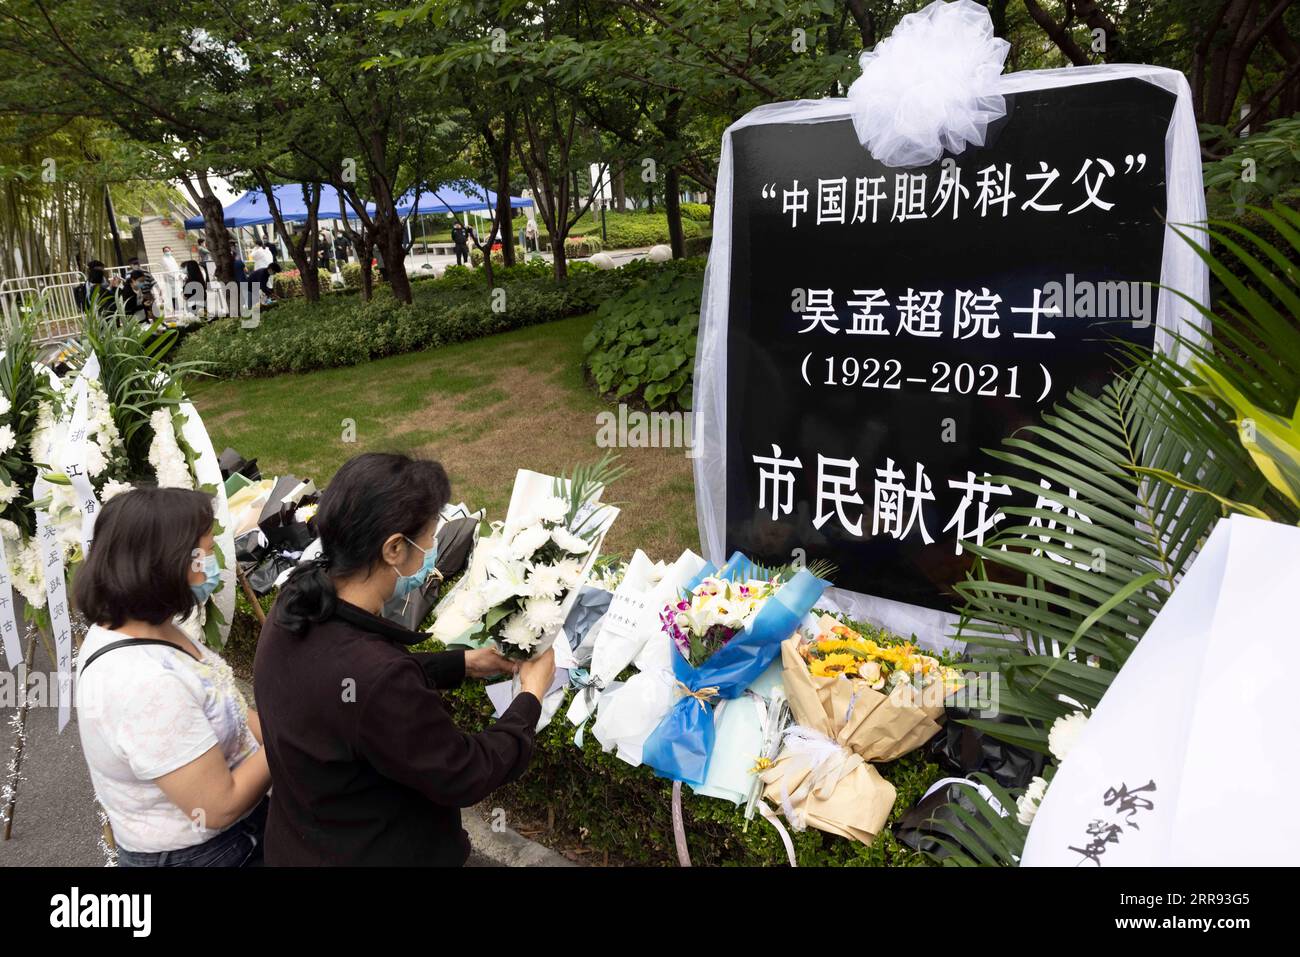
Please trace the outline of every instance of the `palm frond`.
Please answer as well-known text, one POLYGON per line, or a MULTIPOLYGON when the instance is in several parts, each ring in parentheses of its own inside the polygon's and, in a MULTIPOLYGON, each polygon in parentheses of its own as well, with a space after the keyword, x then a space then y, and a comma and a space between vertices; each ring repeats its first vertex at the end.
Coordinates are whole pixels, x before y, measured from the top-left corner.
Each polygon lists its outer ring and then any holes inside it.
POLYGON ((148 325, 91 308, 83 318, 80 339, 75 348, 75 364, 82 365, 92 354, 98 357, 100 368, 100 383, 113 407, 114 421, 123 440, 132 470, 143 471, 148 461, 148 449, 153 437, 149 423, 152 413, 160 408, 177 406, 185 397, 185 382, 189 376, 203 374, 206 363, 166 361, 178 336, 176 330, 163 328, 161 321, 148 325))
POLYGON ((31 507, 31 493, 37 470, 26 451, 37 423, 39 400, 44 388, 36 367, 39 355, 34 340, 40 317, 39 308, 32 313, 17 318, 0 329, 0 395, 8 402, 8 410, 0 419, 9 428, 12 445, 8 452, 0 456, 0 482, 16 487, 13 500, 0 507, 0 516, 15 523, 23 535, 33 535, 35 530, 34 512, 31 507))
MULTIPOLYGON (((968 719, 963 722, 997 739, 1047 753, 1047 734, 1055 718, 1096 705, 1181 578, 1217 520, 1229 509, 1286 522, 1300 522, 1300 320, 1300 215, 1277 203, 1272 210, 1253 210, 1287 242, 1283 249, 1235 223, 1212 221, 1204 230, 1217 252, 1192 243, 1224 293, 1214 310, 1184 296, 1211 324, 1205 340, 1176 335, 1176 355, 1154 354, 1127 346, 1127 367, 1096 396, 1074 391, 1036 426, 1025 428, 988 453, 1009 471, 991 480, 1038 496, 1035 507, 1009 506, 997 537, 983 545, 967 545, 977 558, 966 580, 955 587, 962 600, 958 632, 975 659, 972 667, 997 679, 999 711, 1021 719, 1021 724, 968 719)), ((1026 831, 997 826, 987 802, 976 799, 977 816, 951 803, 945 864, 1002 864, 1017 858, 1026 831)), ((994 792, 1004 808, 1010 795, 994 792)))
POLYGON ((569 508, 565 523, 574 534, 585 537, 584 532, 590 532, 588 526, 597 520, 597 509, 582 517, 577 526, 573 524, 587 504, 610 485, 630 473, 630 467, 618 464, 619 455, 612 452, 607 452, 600 460, 592 464, 575 466, 570 475, 557 478, 554 487, 554 494, 568 502, 569 508))

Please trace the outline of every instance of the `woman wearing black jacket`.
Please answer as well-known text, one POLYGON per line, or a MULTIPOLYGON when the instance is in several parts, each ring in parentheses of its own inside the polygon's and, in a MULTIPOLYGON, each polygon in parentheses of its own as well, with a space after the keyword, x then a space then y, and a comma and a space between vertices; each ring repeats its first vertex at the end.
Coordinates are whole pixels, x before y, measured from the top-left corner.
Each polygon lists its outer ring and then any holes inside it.
POLYGON ((324 492, 316 518, 324 558, 300 566, 285 584, 262 630, 255 661, 254 686, 273 784, 264 855, 267 865, 462 865, 470 853, 459 811, 524 774, 532 754, 541 698, 554 676, 552 655, 519 666, 489 650, 412 653, 405 647, 426 638, 378 617, 386 600, 418 588, 434 565, 436 521, 451 492, 442 466, 397 455, 368 453, 346 462, 324 492), (438 692, 470 678, 511 672, 518 668, 522 691, 489 729, 472 735, 457 728, 438 692))

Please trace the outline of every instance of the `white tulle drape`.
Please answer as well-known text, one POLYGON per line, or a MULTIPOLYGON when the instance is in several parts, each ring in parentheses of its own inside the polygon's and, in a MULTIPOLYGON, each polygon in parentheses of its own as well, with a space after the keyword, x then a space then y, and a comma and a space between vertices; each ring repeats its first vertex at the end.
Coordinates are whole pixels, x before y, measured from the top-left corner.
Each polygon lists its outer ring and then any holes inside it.
POLYGON ((862 75, 850 86, 847 94, 858 139, 880 163, 893 167, 921 166, 935 162, 945 151, 955 154, 972 145, 983 146, 988 125, 1006 114, 1005 98, 996 90, 1010 44, 996 37, 987 9, 972 0, 937 0, 920 11, 904 17, 889 37, 861 56, 862 75))

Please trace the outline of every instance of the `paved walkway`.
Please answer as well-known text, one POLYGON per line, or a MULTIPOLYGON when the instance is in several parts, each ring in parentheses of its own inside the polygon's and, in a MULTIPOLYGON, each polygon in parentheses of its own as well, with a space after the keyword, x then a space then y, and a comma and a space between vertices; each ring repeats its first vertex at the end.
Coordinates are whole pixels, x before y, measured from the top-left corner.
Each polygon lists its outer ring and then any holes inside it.
MULTIPOLYGON (((0 841, 0 866, 105 866, 106 858, 100 847, 100 828, 97 805, 81 749, 75 709, 62 735, 57 732, 57 707, 33 707, 28 709, 27 734, 11 841, 0 841)), ((7 775, 14 739, 11 722, 14 711, 5 711, 0 728, 0 767, 7 775)), ((33 669, 49 673, 53 670, 42 644, 38 642, 33 669)))
MULTIPOLYGON (((455 257, 451 256, 428 254, 412 254, 407 256, 406 263, 408 274, 418 274, 426 264, 430 266, 442 266, 455 265, 455 257)), ((612 258, 617 266, 621 266, 632 260, 644 258, 650 247, 629 249, 606 250, 607 254, 612 258)), ((548 252, 529 255, 539 255, 548 262, 554 257, 548 252)), ((573 262, 586 260, 569 260, 573 262)))
MULTIPOLYGON (((101 844, 98 808, 80 746, 76 709, 62 734, 57 733, 57 707, 33 707, 28 710, 27 736, 11 841, 0 841, 0 867, 45 866, 101 867, 108 862, 101 844)), ((573 866, 564 857, 510 830, 498 832, 489 827, 486 808, 473 808, 463 811, 464 825, 475 847, 467 866, 573 866)), ((15 711, 5 711, 0 722, 0 769, 8 769, 14 738, 11 721, 15 711)), ((32 671, 53 671, 43 648, 39 643, 32 671)), ((250 703, 253 699, 251 685, 239 681, 250 703)))

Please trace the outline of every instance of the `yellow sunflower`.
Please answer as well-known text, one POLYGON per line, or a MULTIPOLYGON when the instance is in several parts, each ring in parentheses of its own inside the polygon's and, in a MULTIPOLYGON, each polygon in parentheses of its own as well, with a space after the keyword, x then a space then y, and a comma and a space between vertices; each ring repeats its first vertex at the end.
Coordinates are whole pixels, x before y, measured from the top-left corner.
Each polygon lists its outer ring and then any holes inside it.
POLYGON ((858 660, 848 653, 834 653, 824 657, 818 658, 810 662, 810 672, 817 677, 834 677, 844 674, 852 675, 857 674, 858 660))

